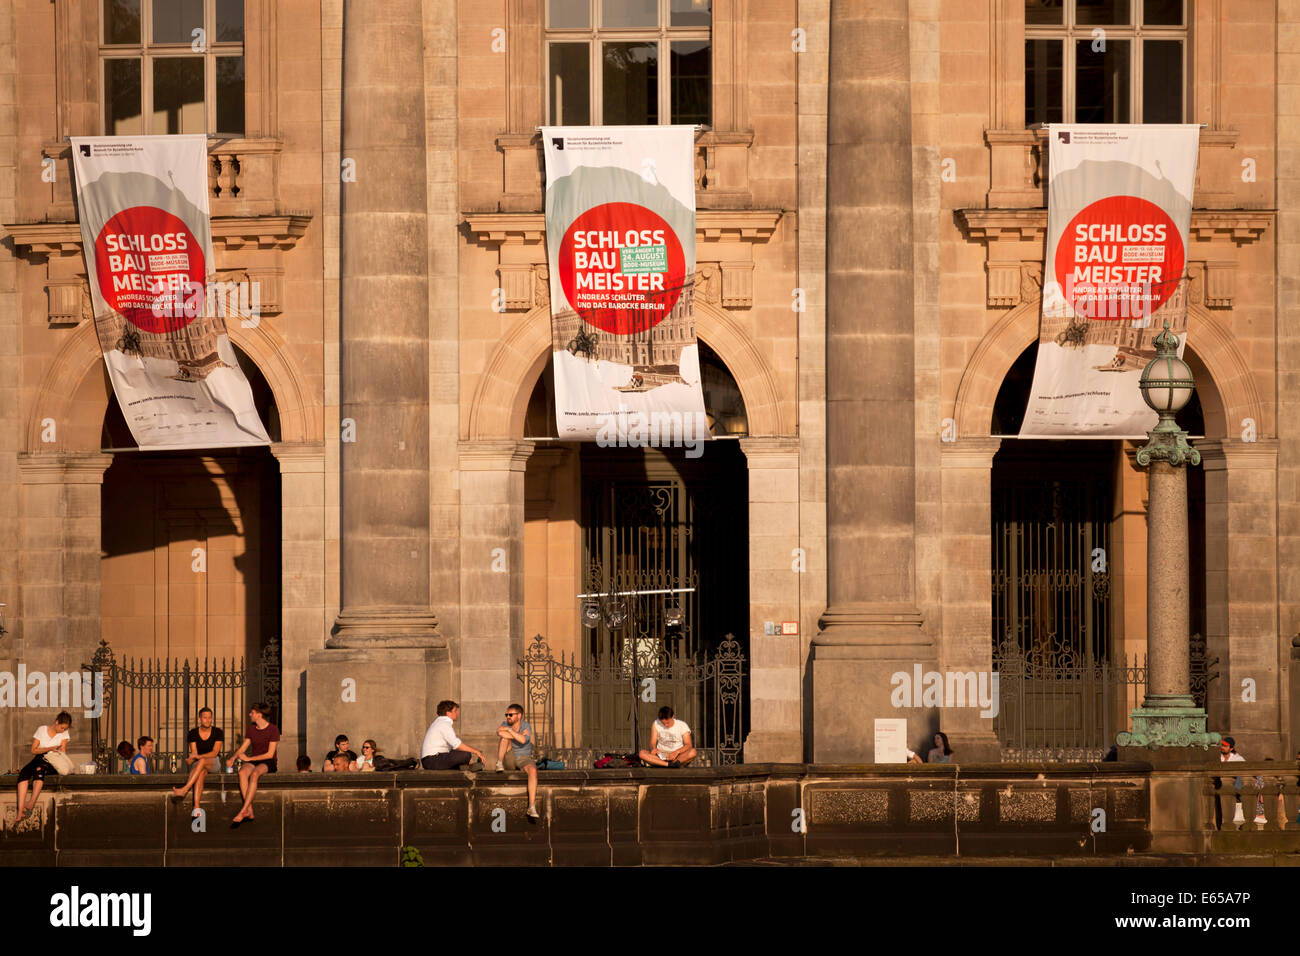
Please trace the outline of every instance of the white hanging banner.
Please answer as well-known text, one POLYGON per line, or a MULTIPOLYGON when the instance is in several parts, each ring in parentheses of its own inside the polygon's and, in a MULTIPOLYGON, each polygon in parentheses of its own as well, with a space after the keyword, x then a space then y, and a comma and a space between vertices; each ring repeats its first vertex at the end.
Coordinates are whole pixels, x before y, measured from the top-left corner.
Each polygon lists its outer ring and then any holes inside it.
POLYGON ((128 426, 140 448, 192 449, 270 444, 255 408, 253 396, 226 331, 225 312, 247 323, 248 303, 260 300, 255 290, 212 283, 215 270, 209 217, 207 140, 205 135, 72 137, 79 217, 96 330, 115 393, 128 426))
POLYGON ((549 266, 557 427, 560 438, 624 447, 683 446, 692 458, 703 452, 700 443, 710 437, 705 413, 693 312, 695 246, 694 127, 637 126, 633 127, 543 127, 547 179, 545 214, 549 266))
POLYGON ((1054 125, 1049 126, 1049 178, 1047 231, 1039 346, 1031 393, 1020 436, 1144 438, 1159 418, 1143 401, 1138 384, 1142 370, 1155 354, 1153 340, 1167 318, 1183 353, 1187 324, 1186 276, 1190 222, 1200 128, 1195 125, 1054 125))

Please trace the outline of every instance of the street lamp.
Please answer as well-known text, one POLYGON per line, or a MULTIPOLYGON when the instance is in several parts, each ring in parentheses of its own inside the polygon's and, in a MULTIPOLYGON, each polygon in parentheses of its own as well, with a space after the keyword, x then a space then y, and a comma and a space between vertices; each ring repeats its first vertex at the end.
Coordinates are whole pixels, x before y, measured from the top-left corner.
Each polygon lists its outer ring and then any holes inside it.
POLYGON ((1190 367, 1177 355, 1178 341, 1166 319, 1163 330, 1155 337, 1156 356, 1142 372, 1139 385, 1146 403, 1159 414, 1159 422, 1148 435, 1149 441, 1136 454, 1137 465, 1149 468, 1147 608, 1148 657, 1147 692, 1142 705, 1131 712, 1132 730, 1117 735, 1118 746, 1150 748, 1193 747, 1205 749, 1218 745, 1219 734, 1206 732, 1207 713, 1196 705, 1190 693, 1190 629, 1186 471, 1181 465, 1200 465, 1200 453, 1188 445, 1185 433, 1176 425, 1175 416, 1193 396, 1195 385, 1190 367))

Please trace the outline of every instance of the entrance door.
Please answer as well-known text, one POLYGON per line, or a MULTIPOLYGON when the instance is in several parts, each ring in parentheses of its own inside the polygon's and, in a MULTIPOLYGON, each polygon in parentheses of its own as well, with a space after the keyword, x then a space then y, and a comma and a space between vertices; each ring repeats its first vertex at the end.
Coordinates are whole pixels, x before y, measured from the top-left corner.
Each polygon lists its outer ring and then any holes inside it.
MULTIPOLYGON (((659 707, 667 704, 694 729, 697 748, 708 744, 709 718, 716 702, 697 697, 701 683, 691 670, 714 655, 729 635, 735 635, 745 654, 748 642, 748 512, 747 469, 737 442, 711 442, 701 459, 688 459, 680 449, 605 449, 583 445, 582 465, 584 593, 694 588, 691 593, 625 597, 626 623, 612 630, 603 623, 585 633, 583 658, 589 674, 601 676, 584 687, 583 736, 588 741, 632 740, 628 733, 635 727, 642 747, 659 707), (675 605, 681 612, 680 627, 668 627, 668 611, 675 605), (647 677, 654 681, 653 690, 643 683, 647 677)), ((747 712, 742 712, 742 737, 747 728, 747 712)))
POLYGON ((1080 756, 1105 748, 1124 724, 1126 675, 1112 666, 1110 639, 1110 534, 1114 445, 1109 442, 1053 442, 1013 441, 995 459, 992 478, 992 510, 994 663, 1000 677, 1000 709, 994 725, 1004 747, 1025 757, 1080 756))

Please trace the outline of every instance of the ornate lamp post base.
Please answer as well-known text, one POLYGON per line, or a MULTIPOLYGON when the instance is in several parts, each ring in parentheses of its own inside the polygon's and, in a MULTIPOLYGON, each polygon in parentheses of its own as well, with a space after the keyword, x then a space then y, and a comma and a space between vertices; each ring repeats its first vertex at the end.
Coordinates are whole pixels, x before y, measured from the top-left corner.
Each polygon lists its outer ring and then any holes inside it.
POLYGON ((1151 749, 1170 748, 1190 748, 1209 749, 1217 747, 1221 735, 1206 730, 1207 716, 1205 710, 1196 706, 1190 696, 1172 695, 1154 699, 1149 694, 1143 706, 1131 711, 1132 731, 1118 733, 1116 742, 1119 747, 1134 747, 1151 749))

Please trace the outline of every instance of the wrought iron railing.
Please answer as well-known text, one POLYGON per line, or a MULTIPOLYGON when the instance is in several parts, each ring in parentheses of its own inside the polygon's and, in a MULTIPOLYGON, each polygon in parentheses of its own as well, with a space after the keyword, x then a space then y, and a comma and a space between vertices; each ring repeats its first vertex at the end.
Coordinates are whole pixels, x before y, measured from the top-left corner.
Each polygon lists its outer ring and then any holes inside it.
POLYGON ((243 658, 172 661, 149 659, 116 661, 107 641, 102 641, 87 669, 103 675, 102 715, 91 719, 91 749, 98 773, 113 773, 123 768, 116 750, 119 740, 128 740, 134 748, 138 736, 147 735, 154 739, 155 751, 151 762, 156 772, 179 772, 187 769, 187 732, 197 724, 197 711, 205 705, 214 711, 214 726, 224 729, 224 754, 232 753, 241 743, 249 705, 261 700, 271 709, 270 720, 278 720, 281 691, 280 646, 274 638, 263 648, 258 660, 248 665, 243 658))
POLYGON ((633 669, 630 657, 598 660, 586 654, 582 660, 563 652, 556 658, 540 634, 536 636, 519 663, 526 718, 533 728, 538 750, 545 756, 564 760, 569 767, 588 767, 604 753, 634 753, 648 746, 651 727, 661 706, 667 705, 690 727, 699 767, 739 764, 743 739, 742 725, 746 660, 737 641, 729 634, 712 655, 687 656, 665 652, 657 645, 650 654, 639 648, 637 668, 633 669))
MULTIPOLYGON (((1041 644, 1028 650, 1009 638, 994 648, 993 665, 999 676, 999 709, 993 727, 1001 743, 1003 761, 1083 761, 1101 759, 1115 742, 1117 733, 1129 729, 1130 712, 1141 705, 1146 693, 1147 655, 1098 660, 1087 658, 1075 649, 1055 644, 1041 644)), ((1196 705, 1205 708, 1209 683, 1217 677, 1218 658, 1207 659, 1203 636, 1191 635, 1191 692, 1196 705)))

